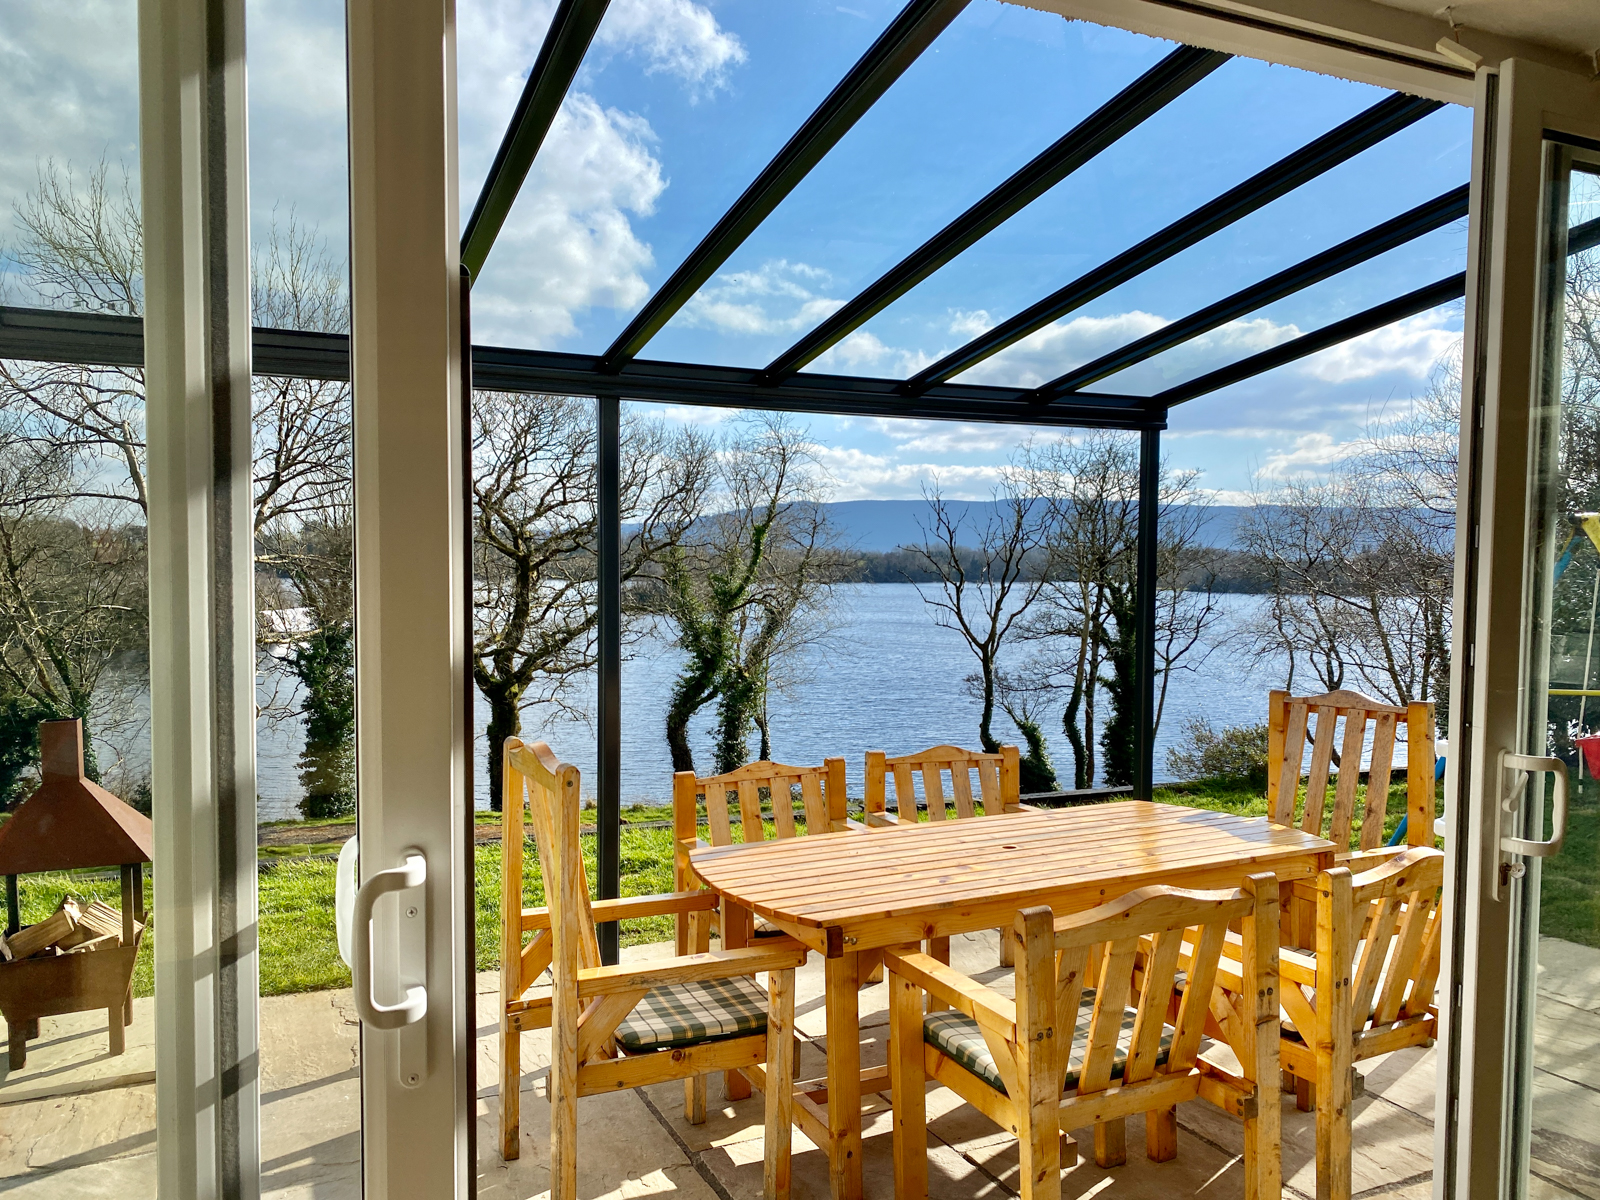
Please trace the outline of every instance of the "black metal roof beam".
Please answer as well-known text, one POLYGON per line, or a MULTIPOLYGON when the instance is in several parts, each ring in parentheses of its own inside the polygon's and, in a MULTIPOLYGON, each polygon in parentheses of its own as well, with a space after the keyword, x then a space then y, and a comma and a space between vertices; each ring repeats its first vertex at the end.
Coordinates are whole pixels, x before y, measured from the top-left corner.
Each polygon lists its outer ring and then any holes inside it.
POLYGON ((1463 185, 1352 238, 1063 375, 1037 389, 1040 400, 1053 401, 1216 328, 1236 318, 1353 267, 1467 215, 1469 186, 1463 185))
POLYGON ((1180 46, 941 230, 769 364, 763 376, 769 382, 777 382, 804 367, 907 292, 1225 63, 1232 56, 1220 52, 1180 46))
POLYGON ((472 279, 476 279, 558 112, 606 10, 609 0, 561 0, 475 205, 462 238, 461 259, 472 279))
MULTIPOLYGON (((776 387, 760 384, 756 369, 633 360, 619 373, 602 372, 598 356, 475 345, 470 352, 475 389, 584 395, 620 395, 627 398, 696 406, 745 407, 832 414, 1136 429, 1164 423, 1164 413, 1154 411, 1146 397, 1088 394, 1044 409, 1030 401, 1025 389, 947 383, 912 401, 900 394, 900 380, 798 373, 776 387)), ((79 364, 94 367, 142 367, 144 354, 141 318, 0 307, 0 358, 79 364)), ((342 381, 350 379, 349 340, 347 335, 257 328, 253 331, 252 368, 259 375, 342 381)))
POLYGON ((653 295, 602 357, 603 369, 614 372, 635 355, 665 325, 966 6, 969 0, 912 0, 880 36, 660 289, 653 295))
POLYGON ((1396 93, 1303 147, 951 353, 907 381, 907 390, 912 394, 957 375, 1040 328, 1144 272, 1403 129, 1443 106, 1441 102, 1396 93))
MULTIPOLYGON (((1155 394, 1148 403, 1161 408, 1181 403, 1286 364, 1464 296, 1465 272, 1443 279, 1232 364, 1155 394)), ((1572 227, 1568 233, 1568 254, 1575 254, 1600 246, 1600 218, 1572 227)), ((1094 393, 1078 393, 1088 397, 1094 393)))
POLYGON ((583 395, 618 394, 625 398, 676 404, 848 415, 1131 429, 1164 425, 1165 413, 1152 408, 1146 397, 1101 394, 1073 397, 1069 405, 1039 406, 1030 402, 1024 389, 960 384, 944 384, 911 401, 900 393, 900 380, 800 372, 775 385, 764 384, 754 369, 631 359, 619 372, 608 374, 595 356, 474 346, 473 383, 479 389, 583 395))

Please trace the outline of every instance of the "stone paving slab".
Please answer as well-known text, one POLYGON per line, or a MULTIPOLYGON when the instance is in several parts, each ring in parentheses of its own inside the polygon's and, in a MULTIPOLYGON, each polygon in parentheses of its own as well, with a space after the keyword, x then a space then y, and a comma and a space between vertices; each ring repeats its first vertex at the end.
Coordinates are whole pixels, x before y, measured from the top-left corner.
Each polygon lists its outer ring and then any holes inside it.
MULTIPOLYGON (((79 1083, 81 1092, 7 1105, 0 1087, 0 1194, 53 1199, 108 1196, 131 1200, 154 1196, 154 1097, 149 1083, 83 1092, 103 1070, 103 1018, 87 1014, 47 1023, 28 1070, 79 1083)), ((262 1001, 263 1186, 272 1200, 356 1200, 360 1196, 357 1031, 348 990, 272 998, 262 1001)), ((685 1123, 681 1082, 580 1101, 580 1194, 588 1198, 661 1195, 752 1200, 761 1194, 762 1106, 760 1095, 730 1103, 713 1077, 705 1125, 685 1123)), ((1600 1151, 1587 1118, 1594 1098, 1574 1047, 1600 1045, 1589 969, 1600 970, 1600 951, 1566 955, 1566 946, 1541 945, 1546 967, 1540 978, 1541 1013, 1562 1019, 1539 1030, 1533 1196, 1540 1200, 1600 1200, 1600 1151)), ((1356 1194, 1420 1200, 1430 1195, 1437 1051, 1412 1048, 1361 1064, 1367 1091, 1355 1102, 1356 1194)), ((1226 1197, 1240 1195, 1241 1124, 1208 1105, 1196 1101, 1180 1108, 1179 1156, 1172 1163, 1152 1164, 1142 1154, 1141 1118, 1130 1119, 1128 1165, 1101 1173, 1087 1155, 1062 1178, 1066 1197, 1226 1197)), ((526 1200, 547 1190, 548 1108, 544 1093, 550 1041, 546 1032, 523 1034, 522 1158, 505 1165, 498 1157, 497 976, 483 972, 478 979, 477 1043, 480 1194, 487 1200, 526 1200)), ((932 1089, 928 1101, 931 1196, 942 1199, 1015 1195, 1016 1141, 943 1089, 932 1089)), ((870 1196, 892 1197, 891 1115, 886 1094, 869 1097, 862 1162, 870 1196)), ((1286 1196, 1313 1197, 1314 1118, 1284 1101, 1286 1196)), ((819 1019, 802 1024, 802 1078, 825 1074, 821 961, 813 957, 797 978, 798 998, 819 1019)), ((1013 974, 998 967, 993 933, 954 940, 954 964, 1010 995, 1013 974)), ((827 1196, 827 1158, 798 1131, 794 1133, 794 1196, 827 1196)), ((864 1062, 883 1061, 887 990, 877 984, 861 991, 864 1062)), ((139 1001, 129 1054, 149 1046, 150 1002, 139 1001)), ((671 955, 664 945, 628 948, 629 962, 671 955)))

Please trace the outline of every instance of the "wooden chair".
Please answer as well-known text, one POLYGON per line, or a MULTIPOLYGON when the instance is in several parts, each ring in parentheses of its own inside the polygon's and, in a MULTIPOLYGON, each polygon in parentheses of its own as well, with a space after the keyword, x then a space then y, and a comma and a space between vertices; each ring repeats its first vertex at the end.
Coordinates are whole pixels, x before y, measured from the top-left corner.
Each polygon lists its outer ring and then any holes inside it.
MULTIPOLYGON (((1342 866, 1292 885, 1316 906, 1315 952, 1280 949, 1282 1021, 1281 1060, 1303 1111, 1316 1104, 1317 1195, 1332 1200, 1348 1200, 1351 1194, 1351 1125, 1355 1062, 1407 1046, 1431 1045, 1438 1027, 1433 995, 1440 967, 1443 852, 1430 847, 1410 847, 1356 876, 1342 866)), ((1218 983, 1234 997, 1253 994, 1239 967, 1244 943, 1230 934, 1218 983)))
POLYGON ((1398 708, 1353 691, 1341 690, 1310 697, 1291 697, 1287 691, 1275 690, 1269 694, 1268 809, 1272 821, 1328 837, 1339 847, 1339 856, 1357 867, 1397 852, 1382 848, 1390 777, 1397 731, 1403 726, 1407 734, 1407 781, 1406 844, 1433 847, 1435 803, 1434 705, 1422 702, 1398 708), (1360 765, 1368 726, 1374 731, 1369 778, 1361 811, 1358 850, 1348 851, 1357 812, 1360 765), (1329 775, 1337 743, 1339 768, 1331 817, 1326 812, 1329 775), (1294 820, 1303 777, 1305 800, 1299 821, 1294 820), (1307 740, 1312 744, 1308 770, 1302 770, 1307 740))
MULTIPOLYGON (((919 780, 930 821, 978 817, 977 802, 981 801, 984 815, 1021 811, 1019 753, 1017 746, 1003 745, 998 753, 974 752, 950 745, 940 745, 918 753, 891 758, 878 750, 866 752, 864 819, 868 829, 918 822, 916 785, 919 780), (887 780, 893 778, 897 812, 891 817, 887 810, 887 780), (978 790, 975 797, 972 776, 976 775, 978 790), (949 792, 944 786, 949 775, 949 792)), ((949 938, 934 938, 928 942, 929 953, 942 962, 949 963, 949 938)), ((1000 940, 1000 966, 1011 966, 1010 944, 1003 934, 1000 940)))
MULTIPOLYGON (((762 760, 723 774, 702 778, 687 770, 673 774, 674 860, 675 888, 682 893, 700 887, 690 867, 689 855, 697 846, 763 841, 762 792, 767 794, 777 838, 795 837, 800 830, 795 818, 794 797, 798 791, 805 814, 803 829, 806 834, 841 830, 847 827, 846 764, 842 757, 827 758, 822 767, 798 767, 762 760), (698 802, 705 797, 708 839, 698 837, 698 802), (729 799, 737 797, 738 838, 729 809, 729 799)), ((757 939, 783 936, 783 932, 738 906, 728 906, 727 910, 707 914, 725 949, 747 946, 757 939)), ((676 948, 679 955, 690 952, 692 914, 682 913, 676 919, 676 948)), ((732 1101, 749 1096, 749 1083, 735 1070, 725 1074, 725 1096, 732 1101)), ((704 1110, 704 1076, 693 1081, 700 1094, 690 1102, 692 1112, 704 1110)))
POLYGON ((1067 1131, 1093 1125, 1095 1162, 1106 1168, 1126 1162, 1125 1118, 1145 1112, 1147 1153, 1156 1162, 1176 1157, 1176 1105, 1199 1096, 1244 1119, 1246 1198, 1264 1200, 1280 1196, 1277 1003, 1278 882, 1271 873, 1251 876, 1239 890, 1203 892, 1149 886, 1082 914, 1056 918, 1047 907, 1018 912, 1012 937, 1017 941, 1014 1002, 920 952, 888 951, 896 1196, 927 1196, 925 1079, 931 1077, 1020 1139, 1021 1195, 1029 1200, 1060 1197, 1062 1166, 1077 1163, 1067 1131), (1242 929, 1246 1003, 1238 1004, 1213 990, 1230 922, 1242 929), (1221 1031, 1238 1062, 1202 1041, 1207 1017, 1223 1012, 1221 1031), (949 1003, 952 1011, 923 1012, 923 992, 949 1003), (1186 978, 1177 974, 1186 937, 1200 948, 1190 953, 1186 978))
POLYGON ((985 815, 1021 811, 1019 753, 1016 746, 1002 746, 998 753, 973 752, 949 745, 940 745, 918 753, 890 758, 881 751, 866 752, 865 822, 869 828, 917 821, 916 783, 920 779, 930 821, 977 816, 976 801, 982 801, 985 815), (892 818, 887 811, 887 780, 893 777, 897 811, 892 818), (980 786, 976 798, 971 785, 974 773, 980 786), (949 801, 944 786, 947 773, 950 781, 949 801), (954 812, 947 812, 947 803, 953 803, 954 812))
MULTIPOLYGON (((552 1116, 550 1183, 552 1200, 576 1200, 577 1098, 681 1078, 690 1081, 715 1071, 740 1070, 766 1094, 765 1196, 788 1196, 794 1053, 794 969, 805 961, 805 949, 789 939, 754 947, 707 953, 713 893, 699 891, 598 901, 590 900, 579 842, 580 782, 578 768, 559 762, 548 746, 511 739, 505 745, 502 914, 501 1156, 518 1157, 520 1136, 520 1032, 527 1027, 553 1027, 548 1090, 552 1116), (614 966, 600 965, 595 922, 686 912, 695 916, 691 954, 614 966), (526 805, 546 886, 547 908, 522 909, 523 818, 526 805), (542 1004, 522 994, 547 965, 553 967, 553 994, 542 1004), (765 971, 769 989, 764 992, 751 977, 765 971)), ((689 1086, 690 1122, 705 1121, 703 1102, 697 1113, 689 1086)))
MULTIPOLYGON (((689 865, 689 854, 700 845, 723 846, 764 840, 762 794, 766 793, 777 838, 845 830, 849 825, 846 803, 846 763, 842 757, 827 758, 822 767, 800 767, 765 761, 751 763, 719 776, 698 777, 690 770, 673 775, 675 886, 682 891, 698 886, 689 865), (698 803, 705 798, 708 839, 698 837, 698 803), (803 829, 795 820, 794 797, 798 792, 805 814, 803 829), (728 802, 736 797, 738 808, 737 838, 728 802)), ((715 914, 712 919, 726 946, 746 945, 752 937, 780 936, 782 932, 762 922, 752 922, 749 912, 743 912, 744 930, 720 928, 736 914, 715 914)), ((680 917, 676 934, 679 953, 687 952, 688 920, 680 917)))

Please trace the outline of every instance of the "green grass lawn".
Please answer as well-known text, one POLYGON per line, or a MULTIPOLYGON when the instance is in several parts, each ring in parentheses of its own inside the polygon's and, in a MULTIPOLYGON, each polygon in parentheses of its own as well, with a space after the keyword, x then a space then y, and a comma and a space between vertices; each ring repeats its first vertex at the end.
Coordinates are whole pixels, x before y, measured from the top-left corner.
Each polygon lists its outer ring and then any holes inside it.
MULTIPOLYGON (((291 854, 267 855, 273 864, 260 875, 261 994, 271 995, 350 986, 349 973, 338 956, 334 922, 334 862, 291 854)), ((1544 863, 1542 926, 1544 933, 1600 947, 1600 788, 1588 780, 1575 791, 1567 844, 1561 856, 1544 863)), ((671 830, 623 827, 621 838, 623 895, 638 895, 672 891, 671 830)), ((499 966, 500 847, 492 843, 475 848, 477 969, 486 970, 499 966)), ((59 874, 25 876, 19 881, 24 923, 40 920, 55 908, 64 892, 120 904, 118 880, 59 874)), ((1215 780, 1158 788, 1156 800, 1253 816, 1265 814, 1265 799, 1257 789, 1215 780)), ((672 918, 658 917, 622 923, 622 942, 627 945, 671 939, 672 918)), ((524 904, 534 907, 543 903, 543 884, 531 844, 524 860, 524 904)), ((146 936, 135 972, 136 995, 152 994, 153 929, 146 936)), ((1385 837, 1392 833, 1404 808, 1404 786, 1391 787, 1385 837)), ((668 817, 671 810, 631 810, 624 816, 635 823, 668 817)), ((583 837, 585 865, 591 881, 595 878, 594 837, 583 837)), ((325 844, 309 839, 304 844, 321 852, 325 844)), ((146 881, 147 912, 153 901, 146 881)))

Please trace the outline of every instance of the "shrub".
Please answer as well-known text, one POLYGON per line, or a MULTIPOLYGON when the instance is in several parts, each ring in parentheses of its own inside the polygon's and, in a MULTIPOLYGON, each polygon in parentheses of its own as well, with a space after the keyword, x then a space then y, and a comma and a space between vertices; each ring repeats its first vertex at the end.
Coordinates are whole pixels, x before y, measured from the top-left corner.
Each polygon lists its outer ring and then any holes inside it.
POLYGON ((1183 746, 1168 748, 1167 769, 1183 780, 1211 778, 1232 780, 1264 788, 1267 776, 1268 728, 1266 724, 1225 727, 1218 732, 1204 715, 1189 719, 1183 727, 1183 746))

